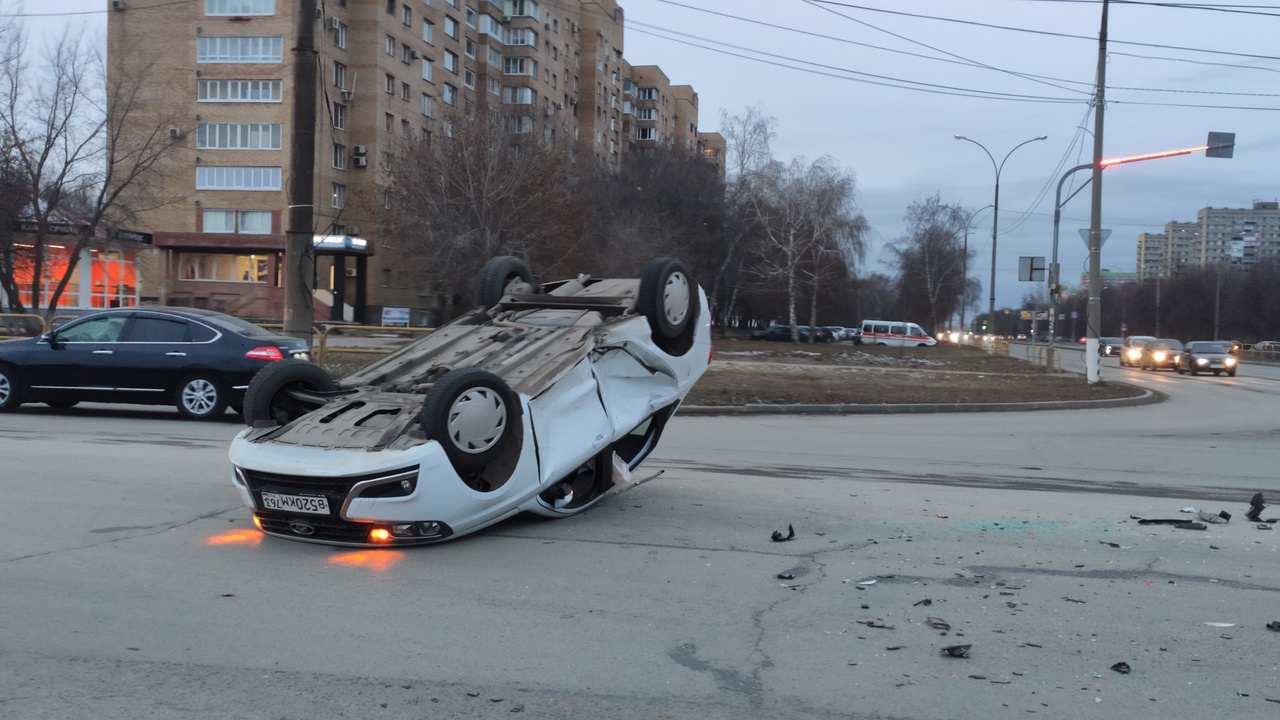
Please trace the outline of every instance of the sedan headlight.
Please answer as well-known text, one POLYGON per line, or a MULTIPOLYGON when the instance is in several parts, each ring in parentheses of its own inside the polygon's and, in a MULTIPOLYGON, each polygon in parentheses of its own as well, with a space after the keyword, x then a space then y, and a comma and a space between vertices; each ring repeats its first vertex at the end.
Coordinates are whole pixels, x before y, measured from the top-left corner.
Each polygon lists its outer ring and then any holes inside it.
POLYGON ((1206 358, 1196 358, 1195 362, 1198 365, 1208 365, 1210 361, 1206 358))
POLYGON ((1136 349, 1130 349, 1128 352, 1128 356, 1130 360, 1135 360, 1140 359, 1141 351, 1136 349))
POLYGON ((1230 367, 1235 366, 1237 362, 1236 358, 1232 357, 1228 357, 1223 360, 1225 366, 1230 367))
POLYGON ((1157 352, 1153 353, 1153 359, 1157 362, 1163 362, 1167 356, 1165 352, 1157 352))

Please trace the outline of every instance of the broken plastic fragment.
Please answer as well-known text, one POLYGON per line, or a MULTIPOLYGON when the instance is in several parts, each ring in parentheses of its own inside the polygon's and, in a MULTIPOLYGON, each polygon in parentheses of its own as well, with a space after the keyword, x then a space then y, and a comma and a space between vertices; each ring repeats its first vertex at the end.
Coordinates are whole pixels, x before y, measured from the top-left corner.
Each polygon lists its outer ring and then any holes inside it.
POLYGON ((918 606, 922 605, 927 606, 932 606, 932 601, 929 597, 913 603, 913 606, 918 606))
POLYGON ((1104 541, 1099 540, 1099 543, 1115 548, 1121 548, 1120 544, 1112 542, 1104 541))
POLYGON ((1185 522, 1174 525, 1175 529, 1198 530, 1204 530, 1208 527, 1204 523, 1192 522, 1185 522))
POLYGON ((1211 622, 1205 622, 1204 624, 1211 627, 1234 627, 1236 623, 1211 622))
POLYGON ((943 619, 934 617, 928 617, 925 622, 930 628, 947 631, 951 629, 951 625, 943 619))
POLYGON ((858 585, 865 586, 873 585, 876 584, 876 580, 872 580, 862 581, 858 583, 858 585))
POLYGON ((1225 523, 1230 521, 1231 515, 1225 511, 1221 511, 1215 515, 1206 511, 1199 511, 1198 514, 1199 518, 1209 523, 1225 523))
POLYGON ((1186 520, 1179 518, 1153 518, 1149 519, 1139 519, 1139 525, 1165 524, 1176 525, 1187 522, 1186 520))
POLYGON ((1126 674, 1130 673, 1131 669, 1129 665, 1125 662, 1119 662, 1113 665, 1112 665, 1110 669, 1117 672, 1122 674, 1126 674))
POLYGON ((1280 632, 1280 621, 1274 621, 1269 623, 1265 626, 1271 631, 1280 632))
POLYGON ((795 533, 793 526, 789 524, 788 529, 788 534, 784 536, 780 531, 774 531, 771 536, 771 539, 776 542, 788 541, 794 539, 795 533))
POLYGON ((1195 507, 1186 507, 1181 510, 1181 512, 1194 514, 1198 512, 1195 507))
POLYGON ((962 645, 955 645, 942 648, 941 653, 950 657, 963 658, 967 658, 970 656, 971 644, 964 644, 962 645))
POLYGON ((788 580, 795 579, 795 575, 792 573, 780 573, 775 576, 780 579, 788 580))

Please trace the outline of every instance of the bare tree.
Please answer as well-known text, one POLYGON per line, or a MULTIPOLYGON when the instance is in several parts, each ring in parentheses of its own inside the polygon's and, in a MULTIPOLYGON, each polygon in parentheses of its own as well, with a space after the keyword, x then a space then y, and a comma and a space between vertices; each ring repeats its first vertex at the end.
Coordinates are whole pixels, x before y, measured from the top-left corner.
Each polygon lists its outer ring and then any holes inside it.
POLYGON ((721 132, 726 140, 727 159, 726 180, 726 199, 728 210, 726 218, 724 251, 713 277, 710 292, 713 314, 722 327, 727 318, 735 313, 736 300, 742 288, 743 262, 747 249, 758 235, 750 220, 749 206, 763 171, 773 163, 770 143, 775 135, 776 120, 763 114, 758 105, 747 108, 740 114, 734 115, 725 110, 721 111, 721 132))
POLYGON ((943 320, 949 318, 959 305, 966 291, 965 260, 961 239, 964 222, 952 208, 941 203, 939 196, 935 195, 922 201, 912 202, 905 217, 908 223, 907 233, 887 246, 899 269, 897 311, 909 319, 923 317, 926 329, 935 335, 943 320))
POLYGON ((113 232, 104 232, 112 222, 128 218, 130 209, 121 202, 123 193, 146 198, 145 185, 158 181, 153 175, 154 165, 176 147, 166 131, 173 121, 143 100, 146 72, 117 72, 108 83, 103 59, 86 35, 71 27, 33 63, 22 26, 10 26, 8 51, 0 60, 0 130, 22 202, 21 221, 33 242, 23 253, 16 252, 11 241, 0 253, 10 259, 0 263, 0 285, 8 296, 11 309, 26 310, 15 276, 16 270, 30 271, 31 310, 38 313, 42 302, 49 246, 55 243, 68 248, 67 264, 49 299, 45 315, 52 316, 67 285, 74 276, 81 253, 99 238, 113 239, 113 232))
MULTIPOLYGON (((561 274, 580 270, 582 202, 573 189, 568 150, 544 143, 528 134, 506 133, 499 119, 477 117, 444 123, 451 132, 414 142, 393 165, 394 182, 392 197, 396 212, 388 217, 390 236, 399 238, 402 260, 415 270, 437 298, 470 304, 476 273, 491 256, 513 255, 528 259, 536 272, 561 274)), ((449 310, 440 306, 441 320, 449 310)))
MULTIPOLYGON (((760 175, 758 187, 748 203, 751 216, 761 229, 765 240, 747 264, 747 271, 771 284, 777 284, 784 290, 788 322, 793 328, 793 340, 798 340, 794 327, 797 323, 797 302, 803 288, 816 295, 815 281, 823 275, 819 268, 834 261, 847 262, 863 252, 866 223, 854 205, 855 184, 853 176, 841 170, 829 156, 809 164, 804 158, 797 158, 788 165, 775 163, 760 175)), ((816 324, 816 303, 811 303, 810 324, 816 324)))

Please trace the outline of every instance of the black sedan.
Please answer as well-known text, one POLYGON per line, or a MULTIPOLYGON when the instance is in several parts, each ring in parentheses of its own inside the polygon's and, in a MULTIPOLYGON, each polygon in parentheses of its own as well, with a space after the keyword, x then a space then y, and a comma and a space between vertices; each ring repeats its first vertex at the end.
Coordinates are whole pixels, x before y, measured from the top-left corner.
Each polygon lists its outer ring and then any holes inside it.
POLYGON ((183 416, 199 419, 217 417, 230 405, 239 412, 248 383, 258 370, 272 362, 288 358, 309 358, 308 341, 275 333, 231 315, 198 309, 154 308, 124 308, 88 314, 35 338, 0 342, 0 412, 14 410, 25 402, 41 402, 60 409, 84 402, 174 404, 183 416))
POLYGON ((1237 360, 1231 351, 1229 341, 1193 341, 1186 344, 1175 360, 1177 372, 1181 374, 1189 372, 1193 375, 1203 372, 1212 372, 1215 376, 1225 372, 1229 376, 1235 377, 1237 370, 1237 360))
MULTIPOLYGON (((752 332, 751 338, 755 340, 778 341, 791 342, 793 338, 791 326, 779 325, 771 325, 764 329, 752 332)), ((795 334, 799 342, 806 343, 810 342, 810 337, 812 333, 814 342, 824 343, 832 341, 832 334, 828 329, 820 327, 815 331, 805 325, 797 325, 795 334)))

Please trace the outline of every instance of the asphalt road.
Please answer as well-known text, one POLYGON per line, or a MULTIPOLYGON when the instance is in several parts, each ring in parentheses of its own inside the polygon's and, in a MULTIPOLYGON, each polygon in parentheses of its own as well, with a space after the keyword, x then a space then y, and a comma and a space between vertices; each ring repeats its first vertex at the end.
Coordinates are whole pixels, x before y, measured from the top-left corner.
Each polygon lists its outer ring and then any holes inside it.
POLYGON ((665 475, 565 521, 521 518, 451 543, 402 551, 358 552, 260 537, 230 486, 226 450, 237 424, 181 422, 171 410, 33 408, 0 416, 0 483, 8 500, 0 533, 0 718, 573 718, 954 718, 1277 717, 1280 697, 1280 634, 1264 626, 1280 619, 1280 531, 1259 529, 1243 517, 1255 491, 1280 503, 1275 469, 1280 466, 1280 380, 1273 369, 1245 367, 1237 378, 1191 378, 1119 369, 1108 359, 1103 379, 1141 383, 1169 394, 1165 403, 1120 409, 904 416, 676 417, 648 467, 665 475), (1232 521, 1200 531, 1140 525, 1134 517, 1187 519, 1183 507, 1231 512, 1232 521), (942 648, 970 644, 969 658, 950 657, 942 648), (772 542, 791 525, 795 539, 772 542))

